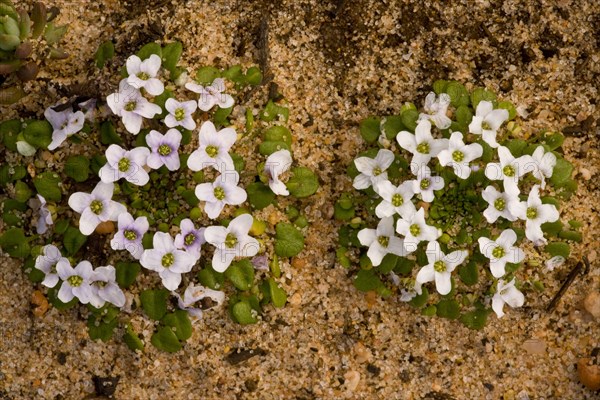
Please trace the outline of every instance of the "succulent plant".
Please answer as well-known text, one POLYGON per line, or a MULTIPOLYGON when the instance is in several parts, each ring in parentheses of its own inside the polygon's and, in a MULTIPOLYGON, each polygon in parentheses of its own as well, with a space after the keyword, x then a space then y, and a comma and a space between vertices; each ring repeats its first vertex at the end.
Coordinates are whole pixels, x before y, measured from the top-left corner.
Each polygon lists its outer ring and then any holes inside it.
POLYGON ((58 8, 54 7, 47 9, 43 3, 39 2, 35 3, 30 12, 15 7, 11 0, 0 0, 0 105, 14 104, 26 95, 20 83, 35 79, 39 71, 39 65, 31 56, 36 53, 35 60, 54 59, 64 59, 69 55, 56 46, 66 32, 67 25, 56 26, 53 21, 60 12, 58 8))

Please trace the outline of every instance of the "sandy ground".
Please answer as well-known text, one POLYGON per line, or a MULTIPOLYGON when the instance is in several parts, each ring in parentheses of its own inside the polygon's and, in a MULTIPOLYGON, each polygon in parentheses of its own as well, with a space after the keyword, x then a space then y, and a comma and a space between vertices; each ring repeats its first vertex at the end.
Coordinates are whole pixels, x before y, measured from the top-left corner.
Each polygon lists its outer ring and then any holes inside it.
POLYGON ((108 95, 119 78, 96 72, 91 60, 98 45, 107 38, 115 40, 120 61, 150 39, 182 40, 185 48, 183 63, 192 69, 211 63, 221 67, 241 62, 247 66, 265 59, 257 49, 261 21, 268 23, 269 70, 291 109, 290 125, 296 137, 294 157, 318 170, 323 187, 302 205, 311 223, 306 250, 284 269, 283 285, 291 296, 286 309, 268 311, 263 322, 244 328, 230 321, 224 309, 210 312, 196 325, 192 339, 175 355, 162 354, 149 346, 144 354, 134 354, 119 340, 104 343, 91 341, 77 309, 62 313, 52 310, 39 319, 32 315, 29 300, 34 289, 13 260, 0 258, 0 399, 75 399, 96 398, 93 377, 120 377, 114 397, 120 399, 556 399, 591 399, 600 397, 578 383, 575 363, 600 344, 600 324, 579 311, 585 294, 600 287, 596 237, 600 234, 598 189, 599 147, 600 8, 596 0, 462 1, 446 7, 435 1, 233 1, 103 1, 93 2, 56 0, 62 11, 60 21, 73 24, 65 40, 71 59, 46 68, 24 104, 0 110, 3 118, 38 113, 64 96, 83 94, 108 95), (584 222, 584 242, 576 247, 571 260, 546 278, 547 289, 540 297, 529 296, 527 306, 510 312, 500 321, 494 317, 482 332, 471 331, 456 322, 418 316, 412 308, 393 299, 383 300, 355 291, 346 270, 335 263, 337 223, 331 219, 331 199, 352 187, 344 168, 362 148, 357 125, 365 116, 397 112, 404 101, 423 99, 433 80, 441 78, 457 79, 471 85, 485 85, 529 111, 523 130, 558 129, 568 132, 567 149, 582 184, 564 211, 564 220, 576 218, 584 222), (576 280, 553 314, 543 309, 580 256, 585 254, 594 260, 588 276, 576 280), (236 349, 255 350, 256 355, 233 365, 227 355, 236 349), (533 355, 522 347, 530 339, 541 349, 533 355))

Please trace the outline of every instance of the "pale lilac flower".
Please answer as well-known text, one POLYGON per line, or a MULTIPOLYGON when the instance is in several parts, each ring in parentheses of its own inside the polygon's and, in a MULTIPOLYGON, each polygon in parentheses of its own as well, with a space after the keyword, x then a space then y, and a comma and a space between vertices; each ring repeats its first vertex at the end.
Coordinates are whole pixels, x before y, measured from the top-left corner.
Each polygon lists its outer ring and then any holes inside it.
POLYGON ((565 257, 561 256, 555 256, 545 261, 545 265, 548 271, 552 271, 556 268, 562 265, 566 261, 565 257))
POLYGON ((252 257, 251 262, 254 268, 258 271, 269 271, 270 269, 269 265, 268 264, 268 260, 267 255, 263 254, 263 255, 252 257))
POLYGON ((42 248, 42 253, 36 258, 34 267, 44 273, 45 277, 41 284, 47 287, 51 288, 55 287, 59 280, 59 278, 56 267, 59 261, 68 262, 66 258, 62 256, 60 251, 55 245, 47 245, 42 248))
POLYGON ((196 262, 196 258, 184 250, 180 250, 175 247, 173 240, 168 233, 156 232, 153 238, 153 249, 149 249, 144 251, 139 263, 146 268, 158 272, 163 284, 167 289, 172 291, 177 289, 181 282, 181 274, 190 272, 196 262))
POLYGON ((210 219, 215 219, 220 215, 225 205, 241 205, 247 198, 247 194, 245 190, 238 186, 239 178, 239 174, 235 171, 230 171, 220 175, 211 183, 203 183, 196 186, 195 191, 196 197, 201 201, 206 201, 204 209, 210 219))
POLYGON ((551 152, 545 152, 544 146, 538 146, 531 156, 534 162, 534 167, 532 172, 535 178, 539 179, 541 182, 541 188, 544 189, 546 184, 545 178, 549 178, 553 175, 553 171, 557 161, 556 156, 551 152))
POLYGON ((511 221, 516 221, 517 217, 516 214, 518 211, 520 201, 519 200, 518 193, 515 195, 504 192, 500 192, 494 187, 490 185, 485 188, 482 193, 482 197, 489 205, 483 213, 484 216, 489 223, 495 223, 499 216, 511 221))
POLYGON ((192 306, 205 298, 211 299, 215 304, 208 308, 210 309, 222 305, 225 299, 225 293, 221 291, 218 291, 207 288, 200 285, 196 286, 191 282, 184 292, 183 298, 175 292, 171 292, 178 300, 178 307, 183 310, 186 310, 194 319, 201 319, 203 314, 203 308, 193 308, 192 306))
POLYGON ((388 180, 384 180, 377 183, 374 187, 375 192, 383 199, 378 205, 375 210, 377 217, 382 218, 392 216, 396 214, 402 217, 408 217, 417 211, 411 200, 414 195, 413 184, 409 181, 403 183, 396 187, 388 180))
POLYGON ((234 100, 231 95, 222 92, 226 90, 225 81, 221 78, 216 78, 211 85, 205 87, 193 82, 188 83, 184 86, 189 90, 199 94, 198 105, 199 109, 203 111, 208 111, 216 105, 217 105, 221 108, 228 108, 234 106, 234 100))
POLYGON ((367 255, 375 267, 380 265, 384 257, 389 253, 404 257, 407 254, 404 248, 403 240, 395 236, 394 225, 394 219, 390 216, 381 219, 376 229, 371 229, 365 228, 358 232, 358 238, 361 244, 368 247, 367 255))
POLYGON ((169 113, 165 118, 165 124, 170 128, 180 126, 188 130, 194 130, 196 127, 196 123, 193 117, 193 115, 197 108, 197 102, 193 100, 190 101, 180 102, 172 98, 166 99, 165 108, 169 113))
POLYGON ((127 211, 125 206, 117 202, 111 200, 114 189, 114 183, 107 183, 99 182, 91 193, 77 192, 71 195, 68 201, 69 206, 81 215, 79 222, 79 228, 82 234, 86 235, 90 235, 101 222, 109 221, 116 221, 119 215, 127 211))
POLYGON ((126 299, 122 290, 118 285, 116 281, 116 271, 114 267, 109 265, 96 268, 93 272, 91 279, 92 285, 92 296, 89 303, 96 308, 100 308, 107 302, 112 304, 120 308, 125 305, 126 299))
POLYGON ((93 275, 93 272, 91 263, 87 261, 81 261, 74 269, 66 259, 62 259, 56 264, 57 271, 62 283, 57 296, 62 303, 69 303, 75 296, 83 304, 88 304, 93 296, 93 291, 91 285, 91 279, 93 275))
POLYGON ((249 214, 242 214, 231 221, 227 228, 220 226, 213 226, 206 228, 205 233, 206 241, 215 247, 215 251, 212 261, 212 266, 215 271, 220 272, 224 272, 229 266, 235 257, 254 257, 258 252, 260 246, 257 240, 248 235, 248 233, 253 223, 253 217, 249 214))
POLYGON ((495 241, 485 237, 481 237, 478 239, 480 252, 490 260, 490 271, 495 278, 499 278, 505 275, 506 271, 505 270, 506 263, 520 263, 525 257, 524 251, 517 247, 513 246, 517 239, 516 233, 511 229, 505 229, 495 241))
POLYGON ((541 228, 541 224, 548 222, 556 222, 559 218, 559 213, 555 206, 551 204, 542 204, 539 193, 540 185, 534 185, 529 194, 527 201, 520 202, 515 215, 520 219, 526 221, 526 226, 525 233, 527 238, 533 242, 536 246, 548 243, 541 228))
POLYGON ((416 290, 416 285, 415 288, 409 289, 401 289, 399 300, 403 302, 409 302, 415 298, 418 294, 416 290))
POLYGON ((137 56, 133 55, 128 58, 126 62, 126 66, 129 77, 126 79, 128 84, 137 89, 144 88, 151 96, 158 96, 164 92, 164 84, 156 77, 161 66, 161 59, 157 54, 152 54, 151 56, 143 61, 137 56))
POLYGON ((199 134, 199 148, 193 152, 188 159, 187 166, 194 171, 199 171, 211 166, 221 173, 228 171, 234 171, 234 164, 229 152, 230 149, 237 139, 237 134, 233 128, 225 128, 217 132, 213 122, 207 121, 202 124, 199 134))
POLYGON ((417 179, 409 181, 413 186, 413 192, 416 194, 420 194, 422 200, 426 202, 432 202, 435 196, 433 191, 437 191, 443 189, 445 183, 443 178, 439 176, 431 176, 431 169, 427 166, 423 165, 416 172, 417 179))
POLYGON ((183 249, 193 256, 196 260, 200 260, 201 247, 206 241, 204 236, 205 228, 196 229, 193 223, 190 219, 186 218, 180 222, 180 233, 176 235, 174 242, 175 246, 179 249, 183 249))
POLYGON ((507 147, 501 146, 498 147, 499 163, 488 163, 485 170, 485 176, 491 180, 503 180, 504 190, 511 195, 514 196, 518 195, 520 191, 518 187, 519 179, 527 172, 531 170, 534 165, 532 157, 528 155, 524 155, 518 158, 515 158, 507 147))
POLYGON ((138 147, 128 151, 115 144, 111 144, 108 148, 105 153, 108 162, 99 170, 99 176, 104 183, 109 183, 114 182, 122 178, 131 183, 140 186, 145 185, 149 180, 149 175, 143 168, 146 164, 147 159, 150 153, 148 149, 144 147, 138 147))
POLYGON ((493 103, 488 101, 483 100, 478 103, 476 110, 476 114, 469 125, 469 132, 478 135, 482 135, 482 139, 493 148, 497 148, 499 145, 496 140, 497 131, 502 124, 509 119, 509 114, 507 110, 503 109, 493 109, 493 103))
POLYGON ((417 287, 420 289, 423 284, 428 282, 435 281, 436 289, 440 295, 445 295, 451 292, 451 274, 458 265, 462 264, 468 255, 468 251, 464 250, 458 250, 445 255, 437 241, 430 241, 427 246, 426 253, 428 261, 427 265, 421 268, 416 277, 417 287))
POLYGON ((398 144, 413 155, 411 163, 411 168, 416 169, 428 164, 432 157, 436 157, 442 150, 447 149, 449 143, 448 139, 434 139, 431 133, 431 122, 425 119, 418 122, 414 135, 407 131, 400 131, 396 137, 398 144))
POLYGON ((422 241, 431 241, 436 240, 441 236, 441 232, 436 227, 427 225, 425 221, 424 209, 420 208, 417 212, 407 217, 403 217, 396 222, 396 232, 399 234, 404 236, 404 246, 407 253, 411 253, 417 250, 418 244, 422 241))
POLYGON ((482 156, 483 152, 482 146, 478 143, 474 143, 466 145, 463 141, 463 136, 461 132, 453 132, 450 138, 447 149, 441 151, 437 156, 441 165, 444 166, 451 165, 453 168, 456 175, 462 179, 466 179, 470 176, 471 172, 470 162, 482 156))
POLYGON ((451 99, 449 95, 445 93, 441 93, 437 99, 434 92, 430 92, 425 99, 424 110, 426 112, 419 115, 419 120, 429 120, 433 122, 438 129, 446 129, 450 127, 452 121, 447 116, 447 110, 451 102, 451 99))
POLYGON ((264 169, 264 173, 268 178, 268 183, 271 190, 277 195, 287 196, 289 193, 285 184, 279 180, 280 175, 289 170, 292 163, 291 153, 287 150, 280 150, 273 153, 267 158, 264 169))
POLYGON ((54 150, 58 147, 70 136, 78 132, 83 128, 85 121, 85 117, 82 111, 73 112, 71 108, 58 112, 50 107, 45 110, 44 114, 45 118, 49 121, 53 128, 52 139, 51 143, 48 146, 48 150, 54 150))
POLYGON ((496 292, 492 299, 492 308, 500 319, 504 314, 503 310, 504 304, 508 304, 511 308, 521 307, 524 303, 524 296, 515 286, 515 277, 508 283, 501 279, 498 280, 496 292))
POLYGON ((147 159, 146 164, 153 169, 157 169, 164 165, 171 171, 179 170, 180 166, 180 160, 178 151, 182 138, 182 134, 176 129, 169 129, 164 135, 154 130, 150 131, 146 137, 146 142, 150 148, 151 152, 147 159))
POLYGON ((155 104, 151 103, 141 94, 139 90, 128 84, 126 79, 122 79, 119 85, 119 91, 110 95, 105 99, 108 105, 114 114, 122 118, 123 123, 126 129, 132 134, 136 135, 140 132, 142 124, 144 118, 152 118, 156 115, 162 113, 162 108, 155 104))
POLYGON ((53 224, 52 216, 50 211, 47 207, 47 203, 44 197, 37 193, 37 199, 31 198, 28 202, 29 205, 33 210, 38 212, 38 217, 36 225, 36 230, 38 234, 44 234, 47 230, 47 226, 53 224))
POLYGON ((110 243, 112 250, 127 250, 135 259, 139 260, 143 252, 142 238, 149 228, 149 224, 148 219, 144 216, 139 217, 134 220, 132 215, 127 212, 124 212, 118 216, 118 229, 110 243))
POLYGON ((355 159, 354 163, 360 174, 355 177, 353 183, 354 188, 361 190, 375 185, 379 182, 388 178, 387 171, 395 159, 394 153, 392 151, 385 149, 380 149, 375 158, 361 157, 355 159))
POLYGON ((91 98, 87 100, 77 104, 80 109, 84 114, 85 121, 86 120, 90 122, 93 123, 95 122, 95 114, 96 110, 97 100, 96 98, 91 98))

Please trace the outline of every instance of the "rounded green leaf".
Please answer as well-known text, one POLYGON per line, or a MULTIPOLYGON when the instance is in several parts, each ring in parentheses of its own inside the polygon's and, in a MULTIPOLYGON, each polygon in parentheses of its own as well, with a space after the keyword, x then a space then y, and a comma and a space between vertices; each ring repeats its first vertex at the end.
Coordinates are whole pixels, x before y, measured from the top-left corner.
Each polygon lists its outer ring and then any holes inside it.
POLYGON ((44 197, 47 201, 54 202, 60 202, 62 198, 62 192, 60 186, 62 182, 59 175, 50 171, 48 171, 35 176, 33 180, 34 185, 38 193, 44 197))
POLYGON ((173 353, 179 351, 182 347, 177 336, 169 326, 164 326, 159 328, 157 332, 152 335, 151 340, 152 345, 158 349, 167 352, 173 353))
POLYGON ((132 285, 135 281, 138 275, 141 270, 140 264, 136 262, 121 262, 116 264, 115 268, 116 270, 116 280, 119 286, 125 289, 132 285))
POLYGON ((117 134, 113 124, 111 121, 105 121, 101 124, 100 131, 100 139, 101 143, 106 145, 115 144, 121 144, 124 142, 118 134, 117 134))
POLYGON ((242 300, 234 304, 231 310, 234 320, 240 324, 243 325, 253 324, 257 322, 256 313, 257 313, 251 306, 247 301, 242 300))
POLYGON ((495 102, 496 100, 496 94, 484 88, 477 88, 472 92, 471 97, 471 102, 474 110, 475 109, 476 109, 479 102, 483 100, 491 102, 495 102))
POLYGON ((364 140, 368 143, 372 143, 376 142, 379 137, 380 133, 380 119, 374 117, 370 117, 360 122, 360 133, 364 140))
POLYGON ((269 141, 274 142, 285 142, 290 147, 292 143, 292 135, 288 128, 284 126, 280 125, 276 125, 264 131, 263 136, 263 140, 267 142, 269 141))
POLYGON ((570 253, 570 248, 569 244, 562 242, 549 242, 545 247, 545 251, 553 257, 556 256, 561 256, 565 258, 566 259, 569 257, 570 253))
POLYGON ((418 111, 414 109, 407 109, 401 113, 401 120, 403 124, 408 130, 413 132, 416 128, 419 115, 418 111))
POLYGON ((23 131, 24 138, 29 144, 36 148, 41 148, 46 149, 52 141, 52 135, 53 131, 52 126, 48 122, 44 120, 45 121, 32 121, 27 124, 23 131))
POLYGON ((83 182, 87 180, 89 176, 89 169, 90 161, 86 156, 70 156, 65 162, 64 171, 67 176, 73 179, 77 182, 83 182))
POLYGON ((27 258, 30 253, 30 247, 22 229, 20 228, 11 228, 6 230, 2 236, 0 236, 0 248, 6 253, 15 258, 27 258))
POLYGON ((187 311, 182 310, 178 310, 174 312, 165 315, 161 321, 165 325, 171 327, 173 331, 179 340, 184 341, 188 339, 192 336, 192 325, 187 311))
POLYGON ((128 325, 125 333, 123 336, 123 340, 128 347, 133 351, 137 350, 144 351, 144 344, 140 337, 135 333, 130 325, 128 325))
POLYGON ((17 181, 15 184, 15 198, 18 202, 25 203, 31 197, 33 193, 32 191, 27 184, 21 181, 17 181))
POLYGON ((477 283, 479 278, 479 273, 477 263, 475 260, 471 260, 465 265, 463 265, 458 268, 458 273, 460 278, 462 282, 468 286, 471 286, 477 283))
POLYGON ((316 192, 319 187, 319 183, 317 175, 310 169, 303 167, 296 167, 298 168, 293 168, 291 172, 292 176, 288 181, 286 185, 291 195, 298 198, 308 197, 316 192))
POLYGON ((169 293, 167 290, 146 290, 141 292, 140 297, 142 307, 145 313, 151 318, 155 320, 159 320, 166 314, 167 308, 167 300, 169 293))
POLYGON ((405 128, 402 122, 401 115, 394 115, 390 116, 384 118, 382 123, 381 128, 387 139, 392 140, 396 138, 397 134, 405 128))
POLYGON ((145 45, 138 51, 137 56, 142 60, 144 60, 148 58, 153 54, 155 54, 162 58, 162 49, 160 45, 156 43, 152 42, 145 45))
POLYGON ((440 317, 451 319, 457 319, 460 315, 460 304, 455 300, 445 300, 445 299, 438 302, 436 306, 437 314, 440 317))
POLYGON ((254 182, 247 186, 246 189, 248 197, 249 202, 252 207, 258 210, 262 209, 273 203, 275 199, 275 195, 270 188, 261 182, 254 182))
POLYGON ((87 322, 88 332, 90 339, 95 340, 99 339, 105 342, 111 339, 115 329, 118 323, 118 319, 114 318, 109 321, 104 321, 100 318, 94 315, 90 315, 87 322))
POLYGON ((162 56, 163 64, 164 68, 168 70, 172 74, 176 74, 177 71, 176 68, 182 53, 183 47, 181 42, 174 42, 170 43, 163 47, 162 52, 162 56))
POLYGON ((454 81, 450 82, 446 88, 446 92, 450 97, 452 106, 457 107, 464 105, 469 105, 470 101, 470 97, 468 92, 464 86, 458 82, 454 81))
POLYGON ((15 119, 13 120, 8 120, 0 123, 0 138, 2 142, 10 151, 16 152, 17 150, 16 144, 18 136, 22 129, 22 124, 20 120, 15 119))
POLYGON ((384 286, 383 283, 376 273, 374 269, 364 270, 362 269, 358 271, 353 283, 357 290, 365 292, 376 290, 381 287, 384 286))
POLYGON ((275 152, 281 150, 290 150, 290 144, 289 146, 286 142, 280 141, 265 141, 261 143, 260 142, 259 149, 260 154, 267 156, 270 155, 275 152))
POLYGON ((275 307, 280 308, 286 305, 287 300, 287 296, 284 290, 280 287, 277 284, 273 278, 268 278, 267 282, 269 287, 270 297, 271 301, 275 307))
POLYGON ((210 266, 201 270, 198 274, 198 279, 201 285, 209 288, 215 290, 221 290, 224 282, 224 274, 217 272, 213 269, 210 266))
POLYGON ((566 181, 571 177, 573 170, 572 164, 567 161, 563 158, 557 158, 556 164, 553 170, 553 173, 550 180, 553 185, 558 185, 566 181))
POLYGON ((105 66, 107 60, 113 59, 115 52, 114 45, 111 40, 107 40, 100 45, 97 50, 94 57, 97 67, 101 69, 105 66))
POLYGON ((261 84, 263 79, 263 75, 259 67, 254 66, 247 69, 245 79, 247 83, 251 85, 256 86, 261 84))
POLYGON ((517 113, 516 109, 512 102, 508 101, 502 101, 498 103, 497 108, 500 109, 504 109, 508 111, 509 115, 509 120, 513 120, 516 117, 517 113))
POLYGON ((70 227, 66 229, 63 239, 63 244, 68 256, 74 256, 84 244, 87 240, 87 236, 83 235, 78 228, 70 227))
POLYGON ((413 299, 409 301, 409 304, 416 308, 420 308, 424 306, 427 302, 429 297, 429 293, 427 288, 423 287, 422 289, 422 293, 420 295, 416 295, 413 299))
POLYGON ((237 262, 232 263, 227 270, 223 273, 227 279, 232 282, 235 287, 240 290, 245 291, 250 290, 254 282, 254 268, 249 260, 244 259, 237 262))
POLYGON ((274 246, 276 254, 281 257, 293 257, 300 253, 304 247, 304 238, 301 232, 290 223, 279 222, 276 227, 275 246, 274 246))
POLYGON ((216 78, 220 77, 221 73, 217 68, 210 66, 206 66, 200 68, 196 73, 196 77, 195 79, 199 84, 204 85, 210 85, 216 78))

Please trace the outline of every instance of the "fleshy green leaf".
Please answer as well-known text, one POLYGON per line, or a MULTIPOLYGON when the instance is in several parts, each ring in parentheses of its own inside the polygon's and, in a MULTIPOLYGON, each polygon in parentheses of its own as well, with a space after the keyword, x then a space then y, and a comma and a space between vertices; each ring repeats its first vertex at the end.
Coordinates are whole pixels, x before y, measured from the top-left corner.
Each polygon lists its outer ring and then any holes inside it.
POLYGON ((292 135, 288 128, 284 126, 280 125, 276 125, 266 130, 263 134, 263 140, 267 142, 269 141, 274 142, 285 142, 290 147, 292 143, 292 135))
POLYGON ((56 26, 52 21, 46 25, 46 29, 44 33, 44 37, 48 45, 52 46, 53 45, 59 42, 67 31, 68 25, 56 26))
POLYGON ((33 180, 34 185, 38 193, 44 197, 47 201, 54 202, 60 202, 62 198, 62 192, 59 185, 62 183, 61 179, 59 175, 50 171, 48 171, 35 176, 33 180))
POLYGON ((362 269, 358 271, 353 283, 356 288, 357 289, 364 292, 376 290, 385 285, 373 269, 366 270, 362 269))
POLYGON ((171 79, 177 78, 173 76, 177 73, 177 65, 181 56, 183 49, 182 42, 174 42, 170 43, 163 47, 162 52, 163 65, 171 74, 171 79))
POLYGON ((159 328, 157 332, 152 335, 151 340, 152 345, 158 349, 166 352, 173 353, 179 351, 182 347, 177 336, 169 326, 164 326, 159 328))
POLYGON ((438 316, 443 318, 454 319, 458 318, 460 315, 460 307, 459 303, 455 300, 451 299, 445 300, 445 299, 439 301, 436 306, 436 311, 438 316))
POLYGON ((473 116, 473 114, 471 110, 468 106, 462 105, 456 109, 456 121, 465 126, 467 126, 471 123, 473 116))
POLYGON ((130 325, 128 325, 125 333, 123 336, 123 340, 128 347, 133 351, 137 350, 144 351, 144 344, 140 337, 135 333, 130 325))
POLYGON ((361 135, 366 142, 370 144, 376 142, 380 134, 380 119, 374 117, 370 117, 360 122, 360 131, 361 135))
POLYGON ((257 322, 256 312, 247 301, 242 300, 234 304, 231 310, 234 320, 240 324, 243 325, 253 324, 257 322))
POLYGON ((166 314, 167 308, 167 300, 169 293, 167 290, 145 290, 140 293, 140 298, 143 310, 150 318, 155 320, 159 320, 166 314))
POLYGON ((385 134, 387 139, 392 140, 396 138, 397 134, 405 128, 402 122, 401 115, 395 115, 386 117, 384 121, 381 125, 381 129, 385 134))
POLYGON ((492 310, 486 309, 478 309, 473 311, 465 313, 460 316, 460 321, 468 328, 476 330, 480 330, 486 325, 488 316, 492 310))
POLYGON ((573 166, 569 162, 562 158, 558 158, 552 174, 550 180, 553 185, 558 185, 568 180, 571 176, 573 170, 573 166))
POLYGON ((221 73, 217 68, 210 66, 201 67, 196 73, 196 77, 195 80, 200 84, 205 86, 211 84, 216 78, 220 77, 221 73))
POLYGON ((266 107, 260 114, 260 119, 264 121, 269 122, 273 121, 277 116, 282 116, 284 121, 287 121, 289 117, 289 109, 286 107, 278 105, 271 100, 269 100, 266 107))
POLYGON ((137 55, 142 61, 148 58, 153 54, 155 54, 162 58, 162 49, 160 45, 156 43, 152 42, 145 45, 138 51, 137 55))
POLYGON ((216 271, 212 267, 207 267, 203 269, 198 273, 198 279, 201 285, 209 288, 215 290, 221 290, 224 282, 224 274, 216 271))
POLYGON ((280 308, 286 305, 287 300, 287 296, 284 290, 280 287, 278 285, 273 278, 268 278, 267 282, 269 287, 270 297, 271 301, 275 307, 280 308))
POLYGON ((250 290, 254 282, 254 268, 251 263, 248 259, 244 259, 237 262, 232 263, 228 269, 224 273, 225 277, 232 282, 235 287, 240 290, 245 291, 250 290))
POLYGON ((245 79, 247 83, 251 85, 256 86, 261 84, 263 79, 263 75, 259 67, 254 66, 247 69, 245 79))
POLYGON ((90 315, 87 322, 88 332, 91 340, 97 340, 99 339, 105 342, 111 339, 113 335, 115 329, 118 323, 118 319, 114 318, 109 321, 105 321, 101 318, 94 315, 90 315))
POLYGON ((479 102, 483 100, 491 102, 495 102, 496 100, 496 94, 484 88, 477 88, 472 92, 471 97, 471 102, 474 110, 475 109, 476 109, 479 102))
POLYGON ((285 142, 281 141, 265 141, 261 143, 260 142, 259 149, 260 154, 267 156, 270 155, 275 152, 281 150, 290 150, 290 146, 285 142))
POLYGON ((77 182, 83 182, 87 180, 89 176, 89 165, 90 163, 88 158, 84 156, 76 155, 78 156, 72 156, 67 159, 64 167, 64 171, 67 176, 73 179, 77 182))
POLYGON ((433 83, 432 87, 434 92, 438 95, 446 92, 446 89, 448 85, 448 82, 444 80, 437 80, 433 83))
POLYGON ((413 132, 415 131, 417 125, 417 121, 419 116, 419 112, 413 109, 409 109, 401 113, 401 120, 404 126, 409 130, 413 132))
POLYGON ((498 103, 497 108, 500 109, 504 109, 508 111, 509 115, 509 120, 513 120, 516 117, 517 113, 516 109, 511 101, 502 101, 498 103))
POLYGON ((20 228, 11 228, 6 230, 2 236, 0 236, 0 246, 4 252, 15 258, 27 258, 30 253, 30 247, 22 229, 20 228))
POLYGON ((296 167, 298 168, 293 168, 291 172, 292 176, 288 181, 286 185, 291 195, 298 198, 308 197, 316 192, 319 187, 319 183, 317 175, 311 170, 304 167, 296 167))
POLYGON ((100 139, 101 143, 105 145, 116 144, 121 144, 124 142, 121 138, 117 133, 112 122, 110 121, 104 121, 100 128, 100 139))
POLYGON ((570 253, 570 248, 569 244, 562 242, 549 242, 545 247, 545 251, 553 257, 556 256, 561 256, 565 258, 566 259, 569 257, 570 253))
POLYGON ((13 120, 8 120, 0 123, 0 137, 5 146, 11 151, 16 152, 17 150, 16 144, 18 136, 22 129, 22 124, 20 120, 15 119, 13 120))
POLYGON ((247 186, 246 189, 248 197, 248 201, 253 208, 260 210, 264 208, 273 203, 275 199, 275 195, 270 188, 261 182, 254 182, 247 186))
POLYGON ((468 92, 464 86, 458 82, 454 81, 450 82, 446 88, 446 93, 450 96, 451 102, 451 106, 458 107, 462 105, 469 105, 470 101, 470 97, 468 92))
POLYGON ((384 257, 381 263, 378 267, 376 267, 379 273, 382 274, 387 274, 393 270, 394 270, 398 261, 400 257, 394 254, 390 253, 389 253, 384 256, 384 257))
POLYGON ((67 255, 71 256, 75 255, 84 244, 87 240, 87 236, 83 235, 78 228, 68 227, 64 235, 63 240, 64 247, 67 253, 67 255))
POLYGON ((18 202, 25 203, 31 197, 33 193, 32 191, 27 184, 21 181, 17 181, 15 184, 15 198, 18 202))
POLYGON ((546 133, 545 133, 542 139, 542 143, 546 145, 549 150, 553 151, 562 146, 563 143, 565 138, 564 137, 561 133, 555 132, 557 133, 548 132, 546 133))
POLYGON ((97 50, 94 57, 96 65, 100 69, 104 67, 107 61, 113 58, 115 53, 114 45, 111 40, 107 40, 100 45, 97 50))
POLYGON ((411 300, 409 302, 413 307, 417 308, 421 308, 426 305, 429 297, 429 293, 427 288, 423 287, 421 295, 417 295, 411 300))
POLYGON ((179 340, 184 341, 190 338, 192 334, 192 325, 187 311, 182 310, 178 310, 174 312, 165 315, 161 321, 165 325, 171 327, 173 331, 179 340))
POLYGON ((51 125, 45 120, 43 121, 32 121, 27 124, 23 131, 24 138, 29 144, 36 148, 40 148, 47 149, 48 145, 51 143, 53 130, 51 125))
POLYGON ((125 289, 131 286, 135 281, 138 275, 141 270, 140 264, 136 262, 120 262, 115 265, 116 273, 116 280, 118 284, 121 288, 125 289))
POLYGON ((281 257, 293 257, 300 253, 304 247, 304 238, 301 232, 290 223, 279 222, 276 227, 275 248, 275 254, 281 257))
POLYGON ((471 260, 465 265, 460 266, 458 270, 459 276, 462 282, 468 286, 472 286, 478 282, 479 275, 477 263, 475 260, 471 260))

